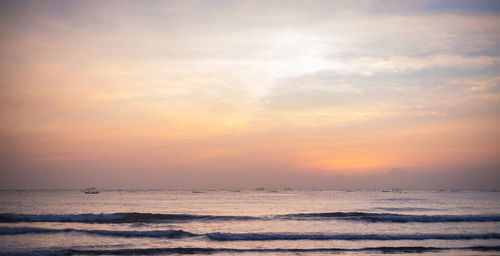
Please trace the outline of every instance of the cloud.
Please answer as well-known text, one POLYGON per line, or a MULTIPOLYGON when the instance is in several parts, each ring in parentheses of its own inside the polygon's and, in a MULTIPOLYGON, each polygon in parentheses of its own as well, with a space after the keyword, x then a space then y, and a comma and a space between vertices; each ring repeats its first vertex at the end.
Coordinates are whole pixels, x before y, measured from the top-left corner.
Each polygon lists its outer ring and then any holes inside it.
POLYGON ((422 11, 426 11, 440 14, 445 13, 477 14, 492 13, 496 13, 500 12, 500 5, 498 1, 492 0, 479 0, 475 1, 459 0, 446 0, 444 1, 433 1, 423 4, 422 11))
POLYGON ((387 58, 373 57, 364 57, 353 59, 348 59, 344 61, 331 63, 332 70, 341 73, 366 75, 370 76, 376 73, 387 72, 400 72, 424 69, 428 69, 436 67, 449 67, 463 69, 478 69, 498 63, 500 61, 500 57, 481 56, 471 57, 466 57, 459 55, 433 55, 428 57, 415 58, 404 56, 392 56, 387 58))

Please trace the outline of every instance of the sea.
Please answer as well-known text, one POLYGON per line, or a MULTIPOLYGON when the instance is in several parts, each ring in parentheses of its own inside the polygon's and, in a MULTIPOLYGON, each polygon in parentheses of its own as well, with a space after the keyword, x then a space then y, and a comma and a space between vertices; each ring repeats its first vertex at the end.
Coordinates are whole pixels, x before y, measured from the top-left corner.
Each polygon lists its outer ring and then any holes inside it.
POLYGON ((185 191, 153 190, 101 190, 99 194, 86 194, 78 190, 0 190, 0 255, 241 255, 377 255, 381 254, 402 255, 500 255, 500 191, 405 191, 399 190, 377 191, 325 191, 282 189, 249 189, 243 190, 185 191))

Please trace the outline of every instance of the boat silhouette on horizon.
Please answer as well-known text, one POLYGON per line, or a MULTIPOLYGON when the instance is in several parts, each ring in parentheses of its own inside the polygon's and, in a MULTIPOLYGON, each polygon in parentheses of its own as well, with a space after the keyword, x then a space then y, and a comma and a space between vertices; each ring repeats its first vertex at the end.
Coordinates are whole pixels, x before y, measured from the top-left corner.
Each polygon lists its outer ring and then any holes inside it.
POLYGON ((84 190, 82 191, 86 194, 97 194, 101 193, 94 187, 90 187, 92 188, 87 188, 84 190))

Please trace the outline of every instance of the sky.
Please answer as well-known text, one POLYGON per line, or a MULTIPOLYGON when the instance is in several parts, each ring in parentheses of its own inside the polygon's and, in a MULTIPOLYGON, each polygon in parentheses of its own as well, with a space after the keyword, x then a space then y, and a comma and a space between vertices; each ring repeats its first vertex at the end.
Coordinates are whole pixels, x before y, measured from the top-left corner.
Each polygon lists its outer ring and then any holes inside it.
POLYGON ((127 188, 238 188, 242 187, 355 188, 407 187, 412 188, 500 188, 500 1, 322 1, 318 0, 268 1, 227 0, 199 1, 42 1, 0 0, 0 188, 76 188, 88 186, 127 188))

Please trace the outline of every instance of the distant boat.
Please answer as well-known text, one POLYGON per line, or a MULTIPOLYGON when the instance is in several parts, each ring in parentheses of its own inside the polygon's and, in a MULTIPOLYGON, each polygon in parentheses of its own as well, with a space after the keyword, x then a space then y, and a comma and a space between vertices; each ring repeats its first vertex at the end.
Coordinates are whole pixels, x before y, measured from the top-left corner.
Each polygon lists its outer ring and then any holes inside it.
POLYGON ((99 191, 94 187, 90 188, 86 188, 83 192, 86 194, 99 194, 99 191))

